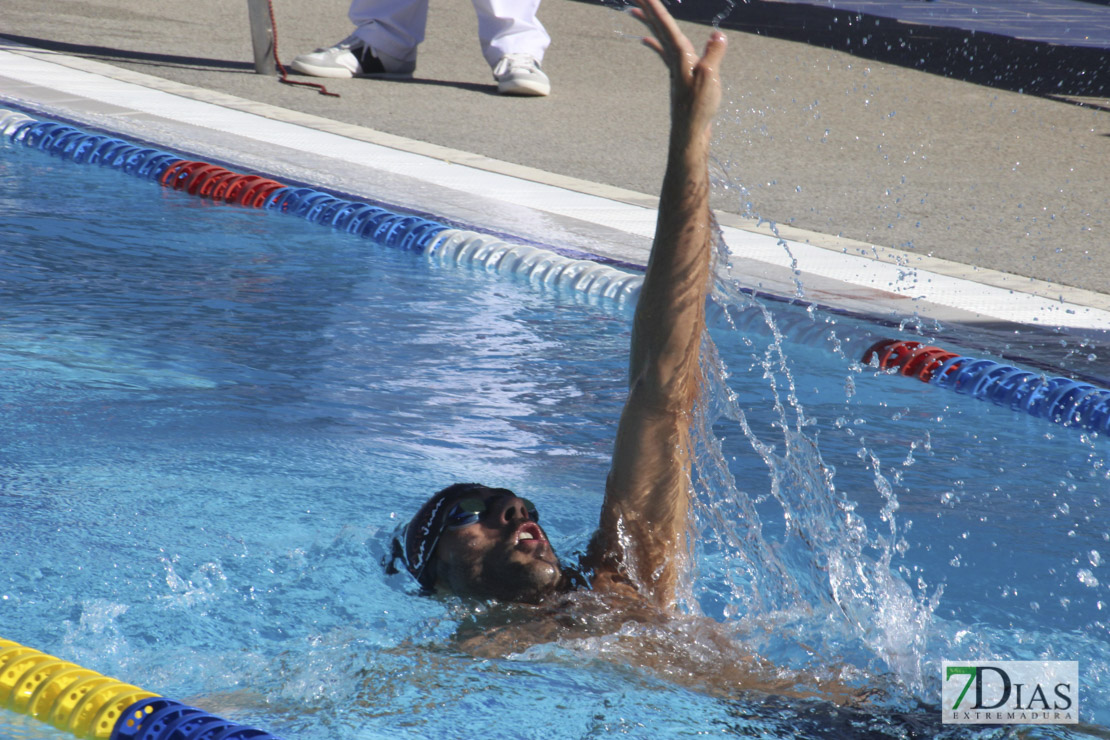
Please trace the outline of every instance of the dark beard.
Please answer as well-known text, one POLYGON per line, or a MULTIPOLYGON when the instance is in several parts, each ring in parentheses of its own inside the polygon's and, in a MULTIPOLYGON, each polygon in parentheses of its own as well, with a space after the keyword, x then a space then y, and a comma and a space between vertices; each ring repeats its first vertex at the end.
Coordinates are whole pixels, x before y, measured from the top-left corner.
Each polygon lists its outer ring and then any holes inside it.
POLYGON ((560 568, 545 560, 530 559, 526 562, 511 561, 508 556, 514 550, 510 545, 503 548, 496 548, 488 552, 484 560, 483 577, 484 597, 506 602, 538 603, 557 590, 562 578, 560 568))

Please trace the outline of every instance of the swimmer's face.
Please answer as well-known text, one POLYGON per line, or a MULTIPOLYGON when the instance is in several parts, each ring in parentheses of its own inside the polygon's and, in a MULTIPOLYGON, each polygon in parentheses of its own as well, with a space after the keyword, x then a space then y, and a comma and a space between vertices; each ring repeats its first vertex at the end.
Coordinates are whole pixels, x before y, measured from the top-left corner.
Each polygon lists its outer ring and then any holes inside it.
POLYGON ((450 517, 436 548, 435 561, 437 587, 465 597, 535 603, 558 588, 562 575, 557 558, 545 534, 536 522, 535 509, 525 500, 507 492, 493 493, 460 500, 462 517, 450 517), (464 516, 469 511, 477 516, 464 516))

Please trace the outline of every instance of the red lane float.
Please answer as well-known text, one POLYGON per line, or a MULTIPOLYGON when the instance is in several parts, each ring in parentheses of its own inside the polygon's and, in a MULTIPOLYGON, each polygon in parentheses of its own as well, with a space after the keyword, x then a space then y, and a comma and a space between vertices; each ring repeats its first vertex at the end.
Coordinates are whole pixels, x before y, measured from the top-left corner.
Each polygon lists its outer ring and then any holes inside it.
POLYGON ((959 357, 956 353, 950 352, 939 347, 924 345, 918 342, 889 339, 884 339, 872 345, 863 356, 863 363, 869 365, 877 355, 879 368, 884 370, 898 368, 903 375, 916 378, 924 382, 931 382, 934 373, 950 360, 959 357))
POLYGON ((269 196, 286 185, 265 177, 235 173, 220 166, 200 161, 179 160, 171 164, 165 171, 160 179, 161 185, 202 197, 257 208, 263 207, 269 196))

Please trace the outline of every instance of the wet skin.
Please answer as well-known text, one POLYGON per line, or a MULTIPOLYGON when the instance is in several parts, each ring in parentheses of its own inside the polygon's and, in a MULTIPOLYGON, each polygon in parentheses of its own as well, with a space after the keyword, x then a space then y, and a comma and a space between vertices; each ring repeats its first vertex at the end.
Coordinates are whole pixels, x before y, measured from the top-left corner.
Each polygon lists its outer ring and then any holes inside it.
POLYGON ((444 530, 434 556, 438 583, 457 595, 470 598, 535 603, 558 590, 563 576, 558 560, 543 530, 529 515, 522 499, 513 495, 491 494, 485 499, 487 508, 476 523, 444 530))

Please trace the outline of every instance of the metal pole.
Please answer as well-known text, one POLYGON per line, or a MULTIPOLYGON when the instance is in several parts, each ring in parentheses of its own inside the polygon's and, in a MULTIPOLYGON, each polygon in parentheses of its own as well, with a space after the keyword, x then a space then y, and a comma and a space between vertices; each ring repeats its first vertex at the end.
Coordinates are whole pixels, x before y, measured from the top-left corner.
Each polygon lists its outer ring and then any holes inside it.
POLYGON ((255 70, 257 74, 272 75, 276 74, 276 67, 274 59, 274 31, 270 13, 268 0, 247 0, 250 22, 254 59, 255 70))

